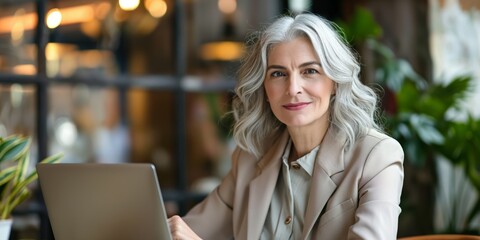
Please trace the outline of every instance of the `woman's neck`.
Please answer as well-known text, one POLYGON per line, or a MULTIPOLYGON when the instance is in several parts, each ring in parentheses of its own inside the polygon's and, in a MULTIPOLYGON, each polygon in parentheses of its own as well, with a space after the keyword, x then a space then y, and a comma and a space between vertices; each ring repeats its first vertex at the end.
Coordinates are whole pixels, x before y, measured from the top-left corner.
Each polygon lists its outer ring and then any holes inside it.
POLYGON ((306 126, 298 127, 288 127, 289 134, 292 141, 292 147, 290 153, 289 160, 295 160, 305 155, 310 152, 321 143, 327 131, 329 125, 327 124, 318 124, 306 126))

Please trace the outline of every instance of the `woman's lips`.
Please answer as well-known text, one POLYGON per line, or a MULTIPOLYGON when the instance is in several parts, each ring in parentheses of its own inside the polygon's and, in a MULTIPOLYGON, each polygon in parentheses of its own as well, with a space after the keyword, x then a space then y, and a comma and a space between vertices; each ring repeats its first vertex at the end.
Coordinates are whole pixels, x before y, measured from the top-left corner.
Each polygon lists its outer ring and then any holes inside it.
POLYGON ((283 105, 283 106, 285 109, 294 111, 296 110, 300 110, 306 107, 311 103, 307 102, 300 102, 298 103, 291 103, 283 105))

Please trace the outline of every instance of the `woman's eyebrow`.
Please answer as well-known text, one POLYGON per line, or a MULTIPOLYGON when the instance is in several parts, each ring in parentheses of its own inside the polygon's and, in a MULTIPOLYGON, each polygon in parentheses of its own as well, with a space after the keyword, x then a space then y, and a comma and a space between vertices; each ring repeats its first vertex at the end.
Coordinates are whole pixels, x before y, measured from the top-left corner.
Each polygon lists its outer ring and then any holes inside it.
POLYGON ((311 65, 318 65, 319 67, 323 67, 322 66, 319 62, 313 61, 309 62, 306 62, 300 65, 300 67, 305 67, 311 65))
POLYGON ((274 69, 286 69, 286 67, 279 65, 271 65, 269 66, 268 66, 266 70, 269 71, 267 70, 274 69))
MULTIPOLYGON (((316 65, 320 67, 322 67, 322 66, 319 62, 313 61, 309 61, 311 62, 306 62, 301 64, 299 67, 304 67, 312 65, 316 65)), ((267 71, 271 69, 286 69, 286 67, 279 65, 269 65, 271 66, 267 66, 267 71)))

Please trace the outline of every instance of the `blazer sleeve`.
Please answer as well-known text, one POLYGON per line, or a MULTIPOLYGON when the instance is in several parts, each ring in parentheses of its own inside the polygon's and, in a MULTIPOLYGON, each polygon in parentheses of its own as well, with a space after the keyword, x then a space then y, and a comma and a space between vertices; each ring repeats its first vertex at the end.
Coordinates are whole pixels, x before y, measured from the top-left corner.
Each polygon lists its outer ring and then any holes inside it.
POLYGON ((188 212, 183 218, 183 219, 195 233, 203 239, 233 239, 233 225, 232 210, 235 187, 235 171, 238 160, 239 151, 237 148, 232 155, 232 168, 222 181, 207 197, 188 212))
POLYGON ((372 149, 366 160, 359 185, 359 200, 358 207, 355 214, 355 223, 350 227, 348 239, 396 239, 398 224, 398 218, 402 208, 399 207, 404 175, 403 164, 404 154, 401 146, 394 138, 387 138, 378 142, 372 149))

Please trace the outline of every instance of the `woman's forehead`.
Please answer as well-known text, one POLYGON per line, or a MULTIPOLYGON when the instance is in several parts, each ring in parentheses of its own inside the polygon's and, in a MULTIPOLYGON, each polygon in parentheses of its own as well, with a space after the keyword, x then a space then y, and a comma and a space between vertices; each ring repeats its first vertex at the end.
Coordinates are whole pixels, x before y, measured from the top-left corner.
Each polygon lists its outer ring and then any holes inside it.
POLYGON ((298 61, 320 61, 315 50, 309 39, 305 37, 298 37, 291 40, 274 44, 270 46, 267 56, 267 60, 270 64, 272 62, 297 60, 298 61))

